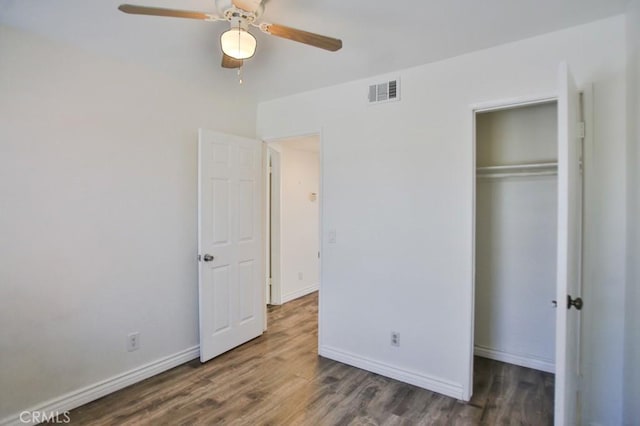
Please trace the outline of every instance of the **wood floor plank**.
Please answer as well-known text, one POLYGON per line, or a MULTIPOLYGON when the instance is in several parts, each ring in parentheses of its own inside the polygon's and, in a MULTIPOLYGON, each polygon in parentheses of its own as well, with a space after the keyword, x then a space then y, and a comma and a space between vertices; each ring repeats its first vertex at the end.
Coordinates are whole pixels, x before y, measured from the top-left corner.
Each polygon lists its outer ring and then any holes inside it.
POLYGON ((263 335, 204 364, 195 360, 78 408, 70 412, 71 424, 99 426, 124 425, 274 425, 311 426, 334 425, 375 426, 456 425, 551 425, 553 421, 553 375, 481 358, 475 359, 474 397, 467 403, 317 356, 317 292, 283 305, 268 307, 268 331, 263 335))

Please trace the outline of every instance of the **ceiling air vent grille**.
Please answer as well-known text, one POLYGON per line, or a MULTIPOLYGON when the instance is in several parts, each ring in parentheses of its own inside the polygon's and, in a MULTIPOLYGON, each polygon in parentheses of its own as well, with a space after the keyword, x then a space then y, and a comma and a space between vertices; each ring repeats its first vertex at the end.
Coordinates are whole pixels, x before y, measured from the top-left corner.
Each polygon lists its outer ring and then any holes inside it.
POLYGON ((382 102, 395 101, 399 100, 398 79, 395 80, 391 80, 383 83, 375 84, 369 86, 369 93, 368 97, 369 103, 378 103, 382 102))

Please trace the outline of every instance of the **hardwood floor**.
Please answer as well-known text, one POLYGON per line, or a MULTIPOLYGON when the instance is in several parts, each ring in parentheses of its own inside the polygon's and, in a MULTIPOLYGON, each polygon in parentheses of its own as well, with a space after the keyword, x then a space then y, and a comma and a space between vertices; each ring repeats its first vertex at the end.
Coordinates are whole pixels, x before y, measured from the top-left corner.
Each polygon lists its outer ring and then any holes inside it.
POLYGON ((282 306, 269 307, 269 329, 264 335, 205 364, 195 360, 76 409, 70 413, 72 424, 87 425, 390 425, 552 425, 554 375, 481 358, 475 359, 474 398, 466 403, 320 357, 317 353, 317 292, 282 306))

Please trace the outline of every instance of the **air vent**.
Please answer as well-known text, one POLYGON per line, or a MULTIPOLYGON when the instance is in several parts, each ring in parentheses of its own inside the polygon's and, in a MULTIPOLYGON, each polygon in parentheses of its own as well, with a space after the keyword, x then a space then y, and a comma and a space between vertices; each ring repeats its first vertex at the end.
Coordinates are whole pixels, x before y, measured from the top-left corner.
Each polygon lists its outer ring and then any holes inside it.
POLYGON ((378 103, 382 102, 395 101, 399 100, 398 79, 394 80, 391 80, 383 83, 375 84, 369 86, 369 96, 368 94, 369 103, 378 103))

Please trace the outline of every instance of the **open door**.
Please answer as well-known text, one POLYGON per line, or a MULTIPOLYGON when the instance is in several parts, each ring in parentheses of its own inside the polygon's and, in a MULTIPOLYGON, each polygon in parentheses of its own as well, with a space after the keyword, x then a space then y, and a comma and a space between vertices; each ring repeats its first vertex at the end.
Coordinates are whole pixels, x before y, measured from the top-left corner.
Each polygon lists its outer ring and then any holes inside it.
POLYGON ((580 297, 581 263, 581 213, 582 209, 581 160, 581 136, 578 132, 580 117, 579 110, 580 106, 579 95, 572 77, 566 64, 562 64, 559 71, 558 83, 558 229, 557 274, 556 353, 555 398, 555 410, 554 419, 557 426, 579 424, 580 409, 579 380, 579 310, 583 307, 580 297))
POLYGON ((263 260, 262 203, 263 179, 262 142, 200 129, 199 134, 198 169, 198 231, 199 279, 200 360, 204 362, 262 334, 264 327, 264 264, 263 260))

